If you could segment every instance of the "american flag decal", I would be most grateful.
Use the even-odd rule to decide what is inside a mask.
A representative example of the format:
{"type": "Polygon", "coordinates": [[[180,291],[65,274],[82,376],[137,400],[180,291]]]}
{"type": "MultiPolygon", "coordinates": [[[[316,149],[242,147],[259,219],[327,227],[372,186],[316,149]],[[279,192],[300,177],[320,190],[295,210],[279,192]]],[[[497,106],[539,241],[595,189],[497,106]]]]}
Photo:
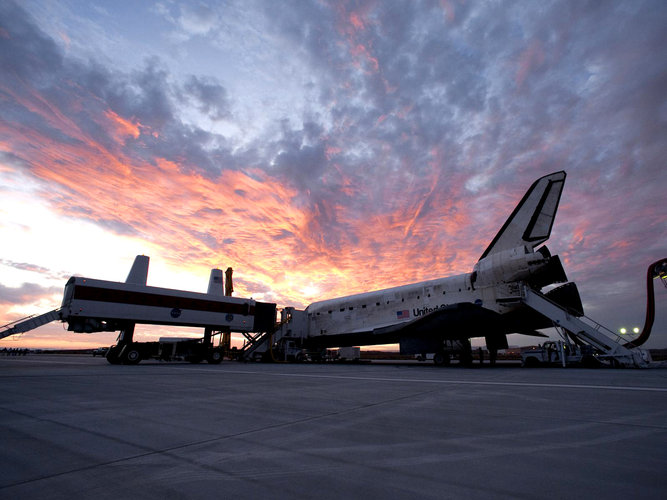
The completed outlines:
{"type": "Polygon", "coordinates": [[[397,311],[397,319],[402,319],[409,318],[409,310],[400,310],[402,311],[397,311]]]}

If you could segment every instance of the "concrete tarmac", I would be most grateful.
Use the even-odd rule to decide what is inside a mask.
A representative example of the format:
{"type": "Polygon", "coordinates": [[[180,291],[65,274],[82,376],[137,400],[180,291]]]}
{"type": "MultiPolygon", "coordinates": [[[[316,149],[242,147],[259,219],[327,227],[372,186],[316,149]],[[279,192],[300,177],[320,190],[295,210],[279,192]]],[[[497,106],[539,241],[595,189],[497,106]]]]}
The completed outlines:
{"type": "Polygon", "coordinates": [[[516,367],[444,368],[421,364],[313,365],[224,363],[220,365],[144,362],[136,366],[112,366],[100,357],[33,355],[24,357],[0,357],[0,499],[119,498],[368,498],[665,498],[667,490],[667,370],[520,369],[516,367]]]}

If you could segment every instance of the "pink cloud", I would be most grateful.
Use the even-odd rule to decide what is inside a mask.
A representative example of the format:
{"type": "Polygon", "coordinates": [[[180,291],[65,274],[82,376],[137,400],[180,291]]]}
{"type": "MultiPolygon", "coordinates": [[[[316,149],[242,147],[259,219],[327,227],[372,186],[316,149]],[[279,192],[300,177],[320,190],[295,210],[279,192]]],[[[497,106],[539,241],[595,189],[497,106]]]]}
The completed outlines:
{"type": "Polygon", "coordinates": [[[373,3],[368,3],[350,11],[346,11],[346,5],[340,3],[336,8],[338,19],[336,26],[337,31],[343,36],[344,42],[347,46],[349,54],[352,56],[352,64],[356,67],[368,73],[378,73],[380,69],[379,61],[373,54],[371,38],[366,32],[371,24],[377,22],[370,19],[370,13],[373,3]]]}
{"type": "Polygon", "coordinates": [[[109,128],[119,141],[125,136],[129,136],[134,138],[138,138],[141,132],[141,125],[135,121],[124,119],[111,110],[107,110],[104,114],[108,120],[109,128]]]}
{"type": "Polygon", "coordinates": [[[455,6],[451,0],[440,0],[440,4],[445,13],[445,17],[447,21],[451,23],[455,20],[455,6]]]}
{"type": "Polygon", "coordinates": [[[516,84],[518,88],[522,87],[524,82],[531,72],[541,67],[545,60],[545,55],[542,42],[538,40],[533,40],[526,49],[522,51],[518,58],[518,67],[515,79],[516,84]]]}
{"type": "MultiPolygon", "coordinates": [[[[437,158],[431,166],[433,173],[422,196],[415,198],[408,190],[405,204],[399,204],[393,213],[375,215],[373,219],[360,218],[356,209],[324,199],[312,209],[294,203],[298,191],[258,169],[222,170],[216,178],[203,177],[190,165],[159,157],[143,158],[126,151],[124,146],[128,138],[137,139],[145,129],[137,120],[123,117],[111,108],[102,110],[94,117],[112,140],[102,143],[38,94],[33,93],[21,99],[24,105],[77,140],[62,142],[32,129],[16,130],[4,125],[5,147],[17,151],[28,151],[32,174],[50,186],[42,195],[56,211],[67,217],[82,217],[102,223],[111,220],[117,225],[149,239],[164,250],[164,256],[185,266],[231,266],[237,269],[239,295],[251,295],[257,291],[246,288],[243,283],[259,283],[282,303],[301,305],[318,298],[304,296],[296,284],[307,280],[329,295],[340,295],[397,284],[396,269],[416,279],[433,277],[450,269],[439,241],[429,239],[429,232],[444,230],[448,234],[456,234],[465,220],[461,215],[436,221],[426,211],[427,203],[432,213],[450,213],[455,203],[435,196],[439,183],[437,158]],[[330,233],[320,221],[337,221],[340,232],[330,233]]],[[[364,187],[341,170],[331,170],[338,192],[352,199],[363,197],[364,187]]],[[[339,148],[331,148],[327,154],[339,153],[339,148]]]]}

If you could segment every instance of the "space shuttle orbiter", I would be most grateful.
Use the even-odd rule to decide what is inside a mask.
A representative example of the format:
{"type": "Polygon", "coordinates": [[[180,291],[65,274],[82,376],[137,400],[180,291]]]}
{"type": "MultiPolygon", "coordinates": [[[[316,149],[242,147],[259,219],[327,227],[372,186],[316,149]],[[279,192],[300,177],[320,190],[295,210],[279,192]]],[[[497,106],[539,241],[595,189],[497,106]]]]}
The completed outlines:
{"type": "Polygon", "coordinates": [[[542,335],[535,330],[552,326],[550,320],[523,305],[518,299],[520,282],[538,291],[551,284],[566,283],[546,293],[548,298],[579,315],[584,312],[575,283],[569,283],[558,256],[552,256],[546,246],[540,246],[550,237],[566,176],[563,170],[540,178],[534,182],[482,255],[470,273],[312,303],[305,310],[307,332],[302,336],[304,348],[370,345],[398,343],[403,354],[444,353],[447,341],[467,341],[472,337],[484,337],[488,348],[492,351],[507,347],[506,335],[512,333],[542,335]]]}

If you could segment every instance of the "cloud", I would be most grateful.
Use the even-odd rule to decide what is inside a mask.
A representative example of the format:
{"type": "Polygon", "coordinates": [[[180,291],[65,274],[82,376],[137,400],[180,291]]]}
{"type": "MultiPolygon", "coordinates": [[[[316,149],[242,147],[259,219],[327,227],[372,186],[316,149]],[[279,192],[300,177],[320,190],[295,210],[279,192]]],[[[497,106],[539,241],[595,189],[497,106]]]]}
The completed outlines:
{"type": "Polygon", "coordinates": [[[206,36],[215,30],[219,25],[221,21],[221,16],[219,8],[216,4],[202,1],[181,3],[171,2],[160,2],[155,5],[154,10],[167,21],[174,26],[175,30],[171,35],[175,40],[181,43],[185,42],[193,37],[206,36]]]}
{"type": "Polygon", "coordinates": [[[186,93],[194,100],[199,111],[205,114],[214,120],[220,120],[231,117],[226,89],[212,78],[200,78],[193,75],[186,82],[183,87],[186,93]]]}
{"type": "Polygon", "coordinates": [[[26,303],[34,303],[53,295],[62,293],[62,289],[57,287],[43,287],[37,284],[31,283],[24,283],[18,287],[8,287],[0,284],[0,304],[7,306],[19,305],[26,303]]]}
{"type": "Polygon", "coordinates": [[[203,2],[198,2],[194,4],[186,4],[182,6],[180,15],[178,21],[181,28],[187,33],[194,35],[200,35],[208,33],[216,27],[218,16],[215,9],[203,2]]]}
{"type": "Polygon", "coordinates": [[[0,265],[2,265],[19,270],[38,274],[48,279],[59,279],[57,280],[67,279],[70,275],[63,272],[55,272],[51,269],[36,264],[23,262],[17,262],[6,259],[0,259],[0,265]]]}

